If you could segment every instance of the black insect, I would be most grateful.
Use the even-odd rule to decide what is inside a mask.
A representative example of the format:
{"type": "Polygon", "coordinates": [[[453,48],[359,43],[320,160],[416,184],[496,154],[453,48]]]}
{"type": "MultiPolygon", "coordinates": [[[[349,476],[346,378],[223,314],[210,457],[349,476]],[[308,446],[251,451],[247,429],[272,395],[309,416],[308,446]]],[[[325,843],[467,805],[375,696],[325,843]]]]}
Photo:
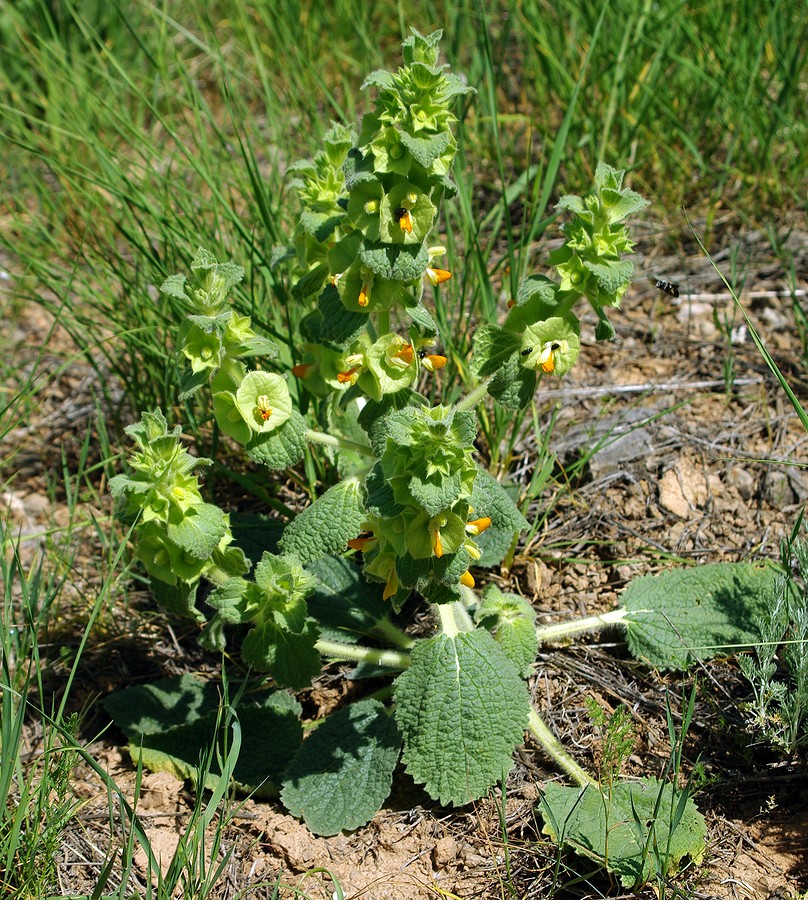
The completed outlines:
{"type": "Polygon", "coordinates": [[[533,351],[533,348],[526,348],[521,351],[521,356],[526,357],[530,355],[533,351]]]}
{"type": "Polygon", "coordinates": [[[404,207],[396,207],[393,212],[393,217],[397,223],[407,214],[408,210],[404,207]]]}
{"type": "Polygon", "coordinates": [[[680,296],[679,285],[676,283],[661,279],[658,279],[652,276],[650,280],[658,290],[672,297],[677,298],[680,296]]]}

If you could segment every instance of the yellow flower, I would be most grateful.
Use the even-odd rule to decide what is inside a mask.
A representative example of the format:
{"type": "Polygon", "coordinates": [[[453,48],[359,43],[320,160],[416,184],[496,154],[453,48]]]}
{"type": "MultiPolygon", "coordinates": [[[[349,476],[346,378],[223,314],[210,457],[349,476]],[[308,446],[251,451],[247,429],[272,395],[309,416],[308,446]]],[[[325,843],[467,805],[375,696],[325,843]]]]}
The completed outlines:
{"type": "Polygon", "coordinates": [[[475,581],[471,573],[467,570],[461,575],[459,580],[461,584],[472,589],[475,585],[475,581]]]}
{"type": "Polygon", "coordinates": [[[447,362],[447,358],[444,356],[436,354],[428,354],[425,350],[421,350],[418,355],[424,368],[431,373],[446,366],[447,362]]]}
{"type": "Polygon", "coordinates": [[[543,346],[542,351],[538,358],[537,362],[546,374],[552,374],[555,368],[554,353],[560,349],[561,345],[557,342],[549,342],[543,346]]]}
{"type": "Polygon", "coordinates": [[[272,409],[269,403],[269,398],[265,395],[259,395],[256,399],[255,407],[262,420],[265,422],[272,416],[272,409]]]}
{"type": "Polygon", "coordinates": [[[478,535],[487,529],[491,524],[492,520],[488,517],[482,517],[475,520],[470,521],[466,524],[465,528],[468,533],[475,536],[478,535]]]}
{"type": "Polygon", "coordinates": [[[452,273],[447,270],[430,267],[426,267],[426,275],[433,286],[436,286],[447,281],[452,277],[452,273]]]}

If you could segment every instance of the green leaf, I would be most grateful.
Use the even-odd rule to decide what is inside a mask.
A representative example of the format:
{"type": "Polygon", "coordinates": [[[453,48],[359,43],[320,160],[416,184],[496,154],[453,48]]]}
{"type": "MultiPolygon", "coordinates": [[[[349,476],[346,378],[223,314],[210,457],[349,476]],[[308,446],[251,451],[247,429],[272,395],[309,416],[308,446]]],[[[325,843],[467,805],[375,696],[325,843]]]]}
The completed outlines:
{"type": "Polygon", "coordinates": [[[245,513],[233,512],[231,516],[231,531],[235,541],[243,550],[252,563],[258,562],[265,551],[276,553],[278,548],[278,542],[282,534],[284,526],[280,520],[270,518],[265,515],[254,513],[245,513]]]}
{"type": "Polygon", "coordinates": [[[265,465],[272,470],[282,470],[290,467],[303,458],[307,446],[305,436],[307,426],[301,415],[296,410],[292,409],[290,417],[282,426],[267,434],[253,435],[245,446],[247,454],[253,461],[265,465]]]}
{"type": "Polygon", "coordinates": [[[302,817],[311,831],[319,835],[329,836],[364,825],[373,817],[389,794],[394,770],[400,751],[400,739],[394,720],[377,700],[361,700],[333,714],[305,740],[290,764],[281,795],[282,801],[293,815],[302,817]]]}
{"type": "Polygon", "coordinates": [[[482,627],[489,631],[523,678],[529,677],[538,649],[538,640],[535,627],[536,613],[533,607],[524,597],[511,593],[502,593],[496,585],[491,584],[486,588],[480,605],[475,614],[475,621],[482,627]]]}
{"type": "Polygon", "coordinates": [[[190,508],[178,523],[168,523],[167,534],[170,540],[184,551],[196,559],[203,560],[210,556],[228,531],[228,519],[221,509],[211,504],[203,503],[190,508]]]}
{"type": "Polygon", "coordinates": [[[391,485],[385,477],[381,464],[377,463],[366,477],[365,484],[367,493],[366,506],[367,512],[384,518],[393,518],[401,513],[405,507],[396,502],[391,485]]]}
{"type": "Polygon", "coordinates": [[[221,687],[212,681],[204,681],[192,675],[183,675],[161,679],[149,685],[139,685],[114,692],[103,698],[102,703],[117,725],[131,739],[150,734],[182,724],[189,724],[206,715],[218,706],[221,687]]]}
{"type": "Polygon", "coordinates": [[[241,654],[244,661],[271,675],[280,686],[298,690],[309,687],[312,679],[320,672],[322,665],[319,653],[314,646],[320,635],[317,624],[312,618],[306,618],[301,631],[292,631],[280,626],[276,619],[270,619],[258,624],[247,634],[242,645],[241,654]]]}
{"type": "Polygon", "coordinates": [[[207,616],[195,606],[199,582],[195,581],[191,584],[181,581],[173,585],[168,584],[162,580],[152,577],[150,581],[150,588],[155,599],[160,606],[170,613],[192,619],[198,623],[204,623],[207,616]]]}
{"type": "MultiPolygon", "coordinates": [[[[217,712],[221,699],[221,686],[187,675],[163,680],[151,685],[133,687],[110,695],[102,702],[117,725],[128,735],[132,759],[139,760],[152,771],[167,771],[183,779],[196,777],[200,760],[216,737],[217,712]]],[[[276,796],[281,779],[290,758],[299,748],[303,735],[299,720],[300,706],[290,695],[279,691],[262,691],[244,698],[235,710],[242,727],[243,741],[234,773],[235,783],[244,790],[262,797],[276,796]]],[[[202,787],[213,789],[221,771],[214,765],[202,787]]]]}
{"type": "Polygon", "coordinates": [[[346,344],[358,334],[360,330],[366,326],[368,319],[367,313],[350,311],[342,303],[338,290],[332,284],[328,284],[321,293],[318,302],[318,308],[320,316],[317,320],[317,333],[316,337],[318,341],[340,345],[346,344]]]}
{"type": "Polygon", "coordinates": [[[378,585],[369,583],[362,577],[360,569],[350,560],[343,557],[328,556],[311,564],[307,569],[318,578],[318,584],[313,593],[306,599],[309,611],[319,624],[323,638],[352,643],[361,637],[372,635],[375,627],[388,616],[389,606],[381,600],[378,585]]]}
{"type": "Polygon", "coordinates": [[[406,307],[406,311],[422,334],[429,335],[437,334],[438,329],[436,324],[431,315],[421,303],[418,303],[413,306],[406,307]]]}
{"type": "Polygon", "coordinates": [[[365,508],[362,485],[358,478],[353,477],[336,484],[316,500],[287,526],[279,543],[281,552],[295,554],[304,566],[328,554],[338,553],[346,548],[347,542],[360,534],[365,516],[365,508]]]}
{"type": "Polygon", "coordinates": [[[491,518],[493,526],[515,533],[527,530],[529,524],[503,486],[486,470],[478,466],[477,474],[474,483],[470,504],[474,511],[475,518],[484,517],[491,518]]]}
{"type": "Polygon", "coordinates": [[[362,264],[366,266],[375,274],[389,280],[406,282],[416,280],[422,276],[429,262],[428,248],[423,244],[408,245],[398,244],[372,244],[364,243],[359,251],[359,258],[362,264]]]}
{"type": "Polygon", "coordinates": [[[210,371],[204,370],[194,372],[190,369],[185,369],[181,375],[179,400],[186,400],[192,396],[204,385],[208,382],[210,375],[210,371]]]}
{"type": "Polygon", "coordinates": [[[695,662],[751,645],[761,640],[757,621],[765,612],[769,604],[779,570],[771,564],[761,565],[746,563],[719,563],[683,569],[670,570],[655,576],[646,576],[633,580],[622,594],[622,604],[631,614],[625,619],[628,645],[632,654],[651,665],[664,670],[683,670],[695,662]]]}
{"type": "Polygon", "coordinates": [[[535,372],[520,365],[519,350],[521,343],[521,337],[494,325],[484,325],[477,329],[474,338],[474,354],[471,361],[472,370],[481,378],[492,376],[487,392],[500,404],[512,409],[522,409],[531,402],[537,386],[537,377],[535,372]]]}
{"type": "Polygon", "coordinates": [[[529,711],[529,700],[526,688],[512,664],[491,636],[485,631],[462,632],[453,637],[443,634],[420,642],[412,651],[411,666],[395,682],[396,720],[404,738],[403,760],[409,774],[442,804],[464,804],[479,798],[511,769],[513,748],[523,739],[529,711]]]}
{"type": "Polygon", "coordinates": [[[492,525],[482,533],[474,537],[474,541],[483,555],[473,563],[476,568],[494,568],[502,562],[514,542],[514,531],[492,525]]]}
{"type": "Polygon", "coordinates": [[[429,169],[434,161],[440,158],[453,142],[452,132],[446,131],[435,135],[413,136],[403,131],[399,133],[399,141],[406,148],[413,160],[425,169],[429,169]]]}
{"type": "Polygon", "coordinates": [[[594,275],[600,289],[608,294],[614,294],[631,280],[633,272],[633,262],[627,261],[591,262],[583,259],[583,266],[594,275]]]}
{"type": "Polygon", "coordinates": [[[583,789],[548,782],[541,800],[541,812],[545,822],[543,831],[557,842],[596,862],[618,876],[625,888],[637,890],[657,876],[664,878],[676,872],[682,860],[688,856],[697,863],[705,852],[706,824],[692,800],[679,790],[674,795],[673,786],[647,777],[636,782],[620,781],[609,791],[590,785],[583,789]]]}

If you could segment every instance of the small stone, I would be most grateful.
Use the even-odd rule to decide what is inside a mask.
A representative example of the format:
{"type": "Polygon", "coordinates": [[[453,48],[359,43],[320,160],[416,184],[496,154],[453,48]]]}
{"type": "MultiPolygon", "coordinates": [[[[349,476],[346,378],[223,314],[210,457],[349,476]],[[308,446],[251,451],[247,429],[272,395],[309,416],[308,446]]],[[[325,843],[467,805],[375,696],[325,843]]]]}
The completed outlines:
{"type": "Polygon", "coordinates": [[[727,483],[735,488],[743,500],[750,500],[754,494],[756,486],[754,477],[746,469],[739,465],[733,465],[729,470],[727,474],[727,483]]]}
{"type": "Polygon", "coordinates": [[[689,517],[693,509],[703,507],[707,500],[707,483],[703,474],[685,459],[681,459],[661,477],[659,485],[659,503],[661,507],[683,519],[689,517]]]}
{"type": "Polygon", "coordinates": [[[769,470],[763,478],[762,489],[763,497],[773,508],[780,509],[793,505],[796,501],[795,495],[790,485],[788,474],[782,471],[769,470]]]}
{"type": "Polygon", "coordinates": [[[451,836],[446,836],[438,840],[432,852],[432,860],[434,868],[439,869],[444,869],[457,857],[458,849],[457,843],[451,836]]]}

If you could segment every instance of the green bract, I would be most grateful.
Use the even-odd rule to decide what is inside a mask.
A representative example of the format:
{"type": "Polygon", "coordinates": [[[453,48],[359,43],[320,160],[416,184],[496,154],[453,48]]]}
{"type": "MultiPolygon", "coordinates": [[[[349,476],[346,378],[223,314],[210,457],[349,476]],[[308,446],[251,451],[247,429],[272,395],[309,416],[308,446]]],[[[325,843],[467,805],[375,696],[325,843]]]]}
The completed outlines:
{"type": "Polygon", "coordinates": [[[364,369],[358,377],[358,383],[368,396],[379,401],[386,395],[395,393],[411,385],[415,378],[417,368],[412,346],[398,335],[391,333],[382,336],[365,350],[363,356],[364,369]]]}
{"type": "Polygon", "coordinates": [[[556,207],[573,213],[573,219],[561,226],[566,239],[563,247],[551,254],[550,260],[561,276],[561,289],[586,295],[594,307],[618,306],[630,282],[633,270],[632,263],[620,259],[621,255],[631,251],[634,245],[623,222],[627,216],[643,208],[648,203],[639,194],[621,187],[624,173],[600,162],[595,173],[596,194],[583,198],[573,195],[565,195],[556,207]]]}
{"type": "Polygon", "coordinates": [[[180,425],[169,432],[165,418],[159,408],[150,413],[143,413],[141,421],[126,428],[126,433],[135,440],[138,448],[130,458],[131,476],[118,475],[111,479],[110,486],[113,495],[124,502],[123,512],[128,516],[139,515],[142,522],[154,520],[164,523],[181,517],[202,500],[197,477],[192,470],[209,464],[210,460],[192,457],[179,443],[180,425]]]}
{"type": "Polygon", "coordinates": [[[268,434],[282,426],[290,417],[292,406],[287,383],[284,378],[276,374],[261,372],[250,372],[244,376],[236,392],[221,391],[214,394],[214,411],[220,428],[240,443],[246,444],[253,435],[268,434]]]}

